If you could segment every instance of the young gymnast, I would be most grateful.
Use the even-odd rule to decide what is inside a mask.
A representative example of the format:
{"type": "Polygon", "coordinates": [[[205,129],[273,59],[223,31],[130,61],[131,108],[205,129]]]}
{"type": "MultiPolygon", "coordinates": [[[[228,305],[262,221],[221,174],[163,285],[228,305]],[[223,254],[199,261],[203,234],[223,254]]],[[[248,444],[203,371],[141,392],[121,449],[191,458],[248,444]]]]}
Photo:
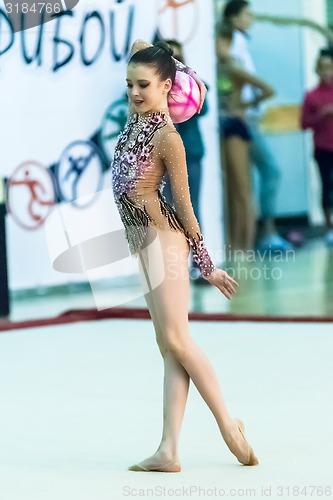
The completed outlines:
{"type": "MultiPolygon", "coordinates": [[[[132,46],[131,55],[127,68],[127,82],[130,107],[127,123],[119,137],[111,167],[114,198],[122,220],[131,255],[139,258],[140,273],[148,288],[145,298],[154,326],[157,341],[164,363],[163,432],[161,442],[155,454],[128,468],[133,471],[179,472],[181,468],[178,456],[178,441],[191,379],[214,415],[225,442],[241,464],[256,465],[258,461],[244,434],[244,425],[241,420],[230,416],[225,404],[214,369],[205,354],[190,336],[188,319],[189,289],[188,257],[190,248],[203,276],[229,299],[236,291],[237,283],[224,271],[214,266],[206,248],[200,228],[194,214],[190,198],[185,152],[182,141],[171,120],[168,109],[167,96],[175,79],[176,63],[169,46],[164,42],[158,42],[153,46],[138,39],[132,46]],[[166,171],[169,175],[173,198],[173,206],[167,203],[162,193],[166,171]],[[156,287],[152,284],[160,272],[163,267],[164,279],[156,287]],[[157,239],[161,246],[152,244],[157,239]]],[[[205,89],[191,69],[177,62],[177,69],[192,73],[198,80],[204,97],[205,89]]]]}

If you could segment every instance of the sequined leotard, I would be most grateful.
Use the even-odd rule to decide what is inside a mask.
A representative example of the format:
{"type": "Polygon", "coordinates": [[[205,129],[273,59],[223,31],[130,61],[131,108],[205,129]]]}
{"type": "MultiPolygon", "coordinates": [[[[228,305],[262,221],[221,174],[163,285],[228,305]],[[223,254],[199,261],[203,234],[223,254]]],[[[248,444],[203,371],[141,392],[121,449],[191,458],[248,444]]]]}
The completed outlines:
{"type": "Polygon", "coordinates": [[[137,256],[146,235],[148,226],[183,232],[190,246],[193,255],[193,259],[199,266],[202,276],[208,277],[215,268],[206,248],[200,228],[193,211],[188,184],[188,178],[185,153],[181,138],[174,126],[167,108],[152,112],[129,115],[124,129],[119,136],[111,166],[113,195],[123,224],[130,251],[132,256],[137,256]],[[165,184],[164,175],[169,174],[173,197],[173,206],[168,204],[162,192],[165,184]]]}

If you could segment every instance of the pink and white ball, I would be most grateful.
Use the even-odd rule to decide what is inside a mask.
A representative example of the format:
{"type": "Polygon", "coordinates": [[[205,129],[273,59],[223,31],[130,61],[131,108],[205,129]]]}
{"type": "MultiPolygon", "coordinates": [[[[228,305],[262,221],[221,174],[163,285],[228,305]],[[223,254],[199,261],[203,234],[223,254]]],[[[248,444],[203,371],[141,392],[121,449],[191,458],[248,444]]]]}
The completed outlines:
{"type": "Polygon", "coordinates": [[[176,76],[174,84],[168,94],[168,104],[170,116],[174,123],[180,123],[185,121],[192,117],[198,110],[200,103],[200,90],[195,80],[188,74],[180,71],[176,71],[176,76]]]}

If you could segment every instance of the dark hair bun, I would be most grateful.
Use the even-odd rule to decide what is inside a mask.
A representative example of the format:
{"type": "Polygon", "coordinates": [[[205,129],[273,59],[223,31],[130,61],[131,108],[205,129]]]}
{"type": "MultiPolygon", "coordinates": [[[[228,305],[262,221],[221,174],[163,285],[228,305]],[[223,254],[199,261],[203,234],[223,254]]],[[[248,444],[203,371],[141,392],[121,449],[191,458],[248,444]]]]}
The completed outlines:
{"type": "Polygon", "coordinates": [[[171,56],[172,56],[174,52],[172,48],[167,42],[163,41],[159,41],[155,43],[154,42],[154,46],[165,51],[166,52],[171,56]]]}
{"type": "Polygon", "coordinates": [[[176,65],[175,61],[172,57],[173,51],[171,47],[167,42],[163,41],[158,41],[153,45],[141,50],[139,50],[132,55],[130,59],[128,64],[132,63],[137,64],[145,64],[154,66],[162,81],[170,78],[173,84],[175,82],[176,72],[176,65]]]}

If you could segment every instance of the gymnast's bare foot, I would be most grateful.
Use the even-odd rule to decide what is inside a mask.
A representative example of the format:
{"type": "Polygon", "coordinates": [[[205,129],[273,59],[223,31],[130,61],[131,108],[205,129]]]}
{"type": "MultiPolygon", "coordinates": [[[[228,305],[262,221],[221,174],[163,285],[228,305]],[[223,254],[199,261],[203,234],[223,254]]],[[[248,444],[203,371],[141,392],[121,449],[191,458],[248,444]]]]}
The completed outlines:
{"type": "Polygon", "coordinates": [[[222,435],[227,445],[230,450],[236,457],[238,461],[244,465],[250,465],[248,466],[258,465],[259,461],[255,455],[252,448],[247,441],[244,432],[244,425],[243,421],[238,418],[233,418],[228,428],[222,430],[222,435]]]}
{"type": "Polygon", "coordinates": [[[137,464],[128,467],[128,470],[134,471],[157,472],[181,472],[181,467],[177,456],[173,456],[160,451],[157,451],[156,453],[144,460],[137,464]]]}

